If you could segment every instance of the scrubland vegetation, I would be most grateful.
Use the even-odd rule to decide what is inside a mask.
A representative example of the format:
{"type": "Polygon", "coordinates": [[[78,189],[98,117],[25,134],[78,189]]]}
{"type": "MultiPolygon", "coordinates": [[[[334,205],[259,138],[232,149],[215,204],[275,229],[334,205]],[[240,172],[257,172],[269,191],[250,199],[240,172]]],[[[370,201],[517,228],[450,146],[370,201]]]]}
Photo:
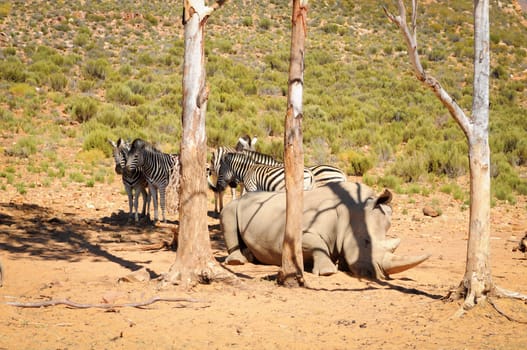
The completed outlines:
{"type": "MultiPolygon", "coordinates": [[[[142,137],[157,144],[166,152],[178,152],[181,133],[182,68],[184,48],[181,5],[154,0],[137,7],[135,1],[44,1],[0,1],[0,136],[11,141],[0,151],[9,156],[9,163],[0,165],[0,190],[12,185],[22,194],[32,185],[17,181],[16,167],[20,158],[28,158],[26,171],[41,173],[44,185],[57,178],[89,186],[114,177],[107,139],[142,137]],[[56,145],[69,145],[78,151],[79,165],[72,167],[55,156],[56,145]]],[[[366,183],[409,193],[441,191],[462,202],[468,200],[467,191],[456,183],[456,179],[468,173],[467,145],[461,130],[435,96],[417,81],[412,73],[402,36],[387,19],[379,1],[335,1],[311,2],[308,17],[308,39],[306,43],[303,138],[306,164],[331,163],[339,166],[350,175],[361,176],[366,183]]],[[[239,135],[248,134],[259,137],[257,149],[281,158],[288,75],[291,5],[286,1],[257,2],[233,0],[214,13],[207,23],[206,42],[208,83],[211,89],[207,112],[208,146],[234,145],[239,135]]],[[[527,195],[527,36],[526,15],[515,12],[510,1],[491,1],[491,93],[490,134],[494,199],[515,202],[516,195],[527,195]]],[[[473,45],[472,1],[433,1],[420,6],[418,21],[419,50],[425,70],[437,78],[469,115],[471,110],[473,45]]]]}

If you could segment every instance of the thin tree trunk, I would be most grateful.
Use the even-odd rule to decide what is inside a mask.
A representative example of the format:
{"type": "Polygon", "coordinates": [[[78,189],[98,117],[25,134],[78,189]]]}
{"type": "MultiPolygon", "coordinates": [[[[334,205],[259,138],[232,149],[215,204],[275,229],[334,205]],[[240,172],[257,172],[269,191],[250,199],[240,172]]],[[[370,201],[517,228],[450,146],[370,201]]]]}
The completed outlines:
{"type": "Polygon", "coordinates": [[[180,204],[179,214],[180,218],[178,240],[178,249],[175,261],[165,279],[170,283],[179,284],[188,287],[198,282],[207,283],[219,276],[225,277],[225,272],[214,259],[211,248],[207,222],[207,186],[204,168],[207,150],[206,143],[205,118],[208,95],[208,89],[206,85],[206,79],[204,45],[204,30],[207,17],[214,9],[205,7],[203,0],[184,1],[185,55],[184,54],[182,132],[180,161],[181,167],[180,192],[179,196],[180,204]]]}
{"type": "Polygon", "coordinates": [[[282,265],[278,278],[279,283],[289,286],[304,286],[303,269],[302,242],[303,183],[304,155],[303,151],[302,120],[303,116],[302,111],[303,80],[304,64],[305,42],[307,27],[306,19],[307,15],[307,0],[293,0],[291,44],[287,111],[285,121],[284,150],[286,194],[286,223],[282,254],[282,265]]]}
{"type": "Polygon", "coordinates": [[[471,200],[469,237],[467,249],[467,260],[466,269],[462,284],[466,292],[464,308],[471,308],[493,288],[489,258],[490,248],[490,154],[488,139],[489,102],[489,82],[490,60],[489,33],[489,5],[488,0],[474,0],[474,29],[475,33],[474,42],[475,47],[473,100],[472,111],[473,131],[469,140],[470,177],[471,175],[470,190],[471,200]]]}
{"type": "Polygon", "coordinates": [[[463,279],[455,293],[455,297],[464,297],[464,308],[468,309],[472,307],[480,300],[485,298],[487,294],[495,289],[491,276],[490,261],[489,257],[490,251],[490,154],[488,139],[490,50],[489,45],[489,5],[488,0],[474,0],[474,41],[475,45],[473,102],[471,119],[467,118],[464,112],[442,87],[436,79],[426,74],[420,62],[417,47],[416,29],[417,7],[417,0],[412,0],[412,25],[410,30],[406,23],[406,10],[402,0],[398,0],[399,16],[394,16],[385,9],[386,14],[391,21],[398,25],[406,41],[410,60],[418,79],[431,88],[439,99],[447,108],[467,137],[469,148],[470,182],[470,199],[469,238],[467,248],[466,270],[463,279]]]}

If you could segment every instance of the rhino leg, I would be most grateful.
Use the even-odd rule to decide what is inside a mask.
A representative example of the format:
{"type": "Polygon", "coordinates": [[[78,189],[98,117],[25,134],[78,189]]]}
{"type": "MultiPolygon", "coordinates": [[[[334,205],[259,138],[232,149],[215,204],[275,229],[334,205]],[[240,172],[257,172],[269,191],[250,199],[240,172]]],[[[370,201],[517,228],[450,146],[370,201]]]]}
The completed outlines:
{"type": "Polygon", "coordinates": [[[242,265],[248,262],[247,258],[243,255],[240,249],[235,249],[237,250],[232,251],[227,257],[225,261],[226,264],[231,265],[242,265]]]}
{"type": "Polygon", "coordinates": [[[325,276],[337,273],[337,268],[336,264],[332,260],[326,242],[317,234],[307,232],[303,234],[302,239],[302,247],[305,257],[313,260],[313,266],[312,273],[316,275],[325,276]]]}
{"type": "Polygon", "coordinates": [[[223,233],[226,246],[229,255],[228,256],[225,261],[226,264],[235,265],[240,265],[248,262],[247,258],[242,253],[240,245],[241,240],[238,233],[237,210],[237,204],[238,200],[234,200],[224,207],[220,215],[220,225],[223,233]]]}

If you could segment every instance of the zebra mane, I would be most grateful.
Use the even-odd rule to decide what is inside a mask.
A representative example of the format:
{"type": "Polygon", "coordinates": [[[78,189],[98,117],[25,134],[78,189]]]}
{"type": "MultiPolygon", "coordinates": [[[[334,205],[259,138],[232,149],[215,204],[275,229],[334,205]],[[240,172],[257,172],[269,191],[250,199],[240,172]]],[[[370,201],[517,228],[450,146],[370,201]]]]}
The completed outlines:
{"type": "Polygon", "coordinates": [[[130,150],[132,152],[136,150],[140,150],[141,149],[148,152],[157,153],[163,153],[162,151],[157,148],[152,144],[142,139],[138,138],[132,142],[132,144],[130,150]]]}

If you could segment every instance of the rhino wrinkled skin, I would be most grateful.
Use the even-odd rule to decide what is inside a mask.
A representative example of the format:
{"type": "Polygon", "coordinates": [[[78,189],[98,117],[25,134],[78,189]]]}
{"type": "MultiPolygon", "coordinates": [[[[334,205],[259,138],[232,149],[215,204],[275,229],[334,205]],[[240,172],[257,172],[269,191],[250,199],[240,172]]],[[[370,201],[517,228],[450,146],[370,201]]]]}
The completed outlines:
{"type": "MultiPolygon", "coordinates": [[[[393,253],[400,241],[396,238],[386,239],[386,233],[390,227],[392,210],[389,205],[392,195],[388,190],[376,197],[372,189],[360,183],[341,182],[328,184],[304,193],[304,200],[302,248],[305,266],[317,275],[328,275],[336,273],[338,269],[351,272],[354,276],[372,278],[386,278],[391,274],[404,271],[417,265],[427,259],[430,255],[410,256],[398,256],[393,253]]],[[[220,221],[229,255],[226,260],[226,264],[242,264],[249,261],[272,265],[281,265],[281,250],[285,228],[286,192],[253,192],[229,203],[221,212],[220,221]]]]}

